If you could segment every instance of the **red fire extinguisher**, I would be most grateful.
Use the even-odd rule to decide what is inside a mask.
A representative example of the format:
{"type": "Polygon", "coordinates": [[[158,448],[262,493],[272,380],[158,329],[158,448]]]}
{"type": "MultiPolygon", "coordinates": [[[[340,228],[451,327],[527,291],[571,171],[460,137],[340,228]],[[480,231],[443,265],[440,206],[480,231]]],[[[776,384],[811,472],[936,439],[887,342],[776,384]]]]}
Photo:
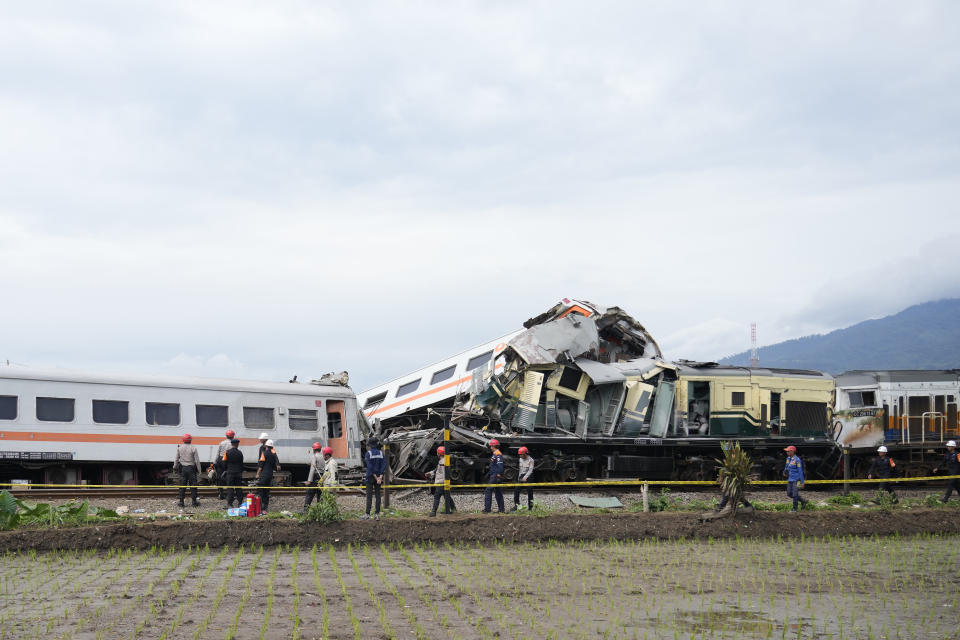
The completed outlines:
{"type": "Polygon", "coordinates": [[[261,501],[259,496],[249,493],[246,498],[247,510],[247,517],[255,517],[260,515],[261,509],[261,501]]]}

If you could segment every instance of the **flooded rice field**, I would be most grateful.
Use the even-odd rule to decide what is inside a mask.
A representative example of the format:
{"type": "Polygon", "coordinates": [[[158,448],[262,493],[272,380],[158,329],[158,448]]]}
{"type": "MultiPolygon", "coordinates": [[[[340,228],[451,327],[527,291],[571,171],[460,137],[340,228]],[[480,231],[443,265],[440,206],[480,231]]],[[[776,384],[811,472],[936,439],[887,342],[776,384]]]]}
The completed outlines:
{"type": "Polygon", "coordinates": [[[0,638],[533,638],[956,638],[960,550],[957,535],[920,534],[915,536],[730,539],[550,542],[503,544],[427,542],[409,544],[156,548],[139,551],[6,552],[0,559],[4,568],[0,582],[0,638]]]}

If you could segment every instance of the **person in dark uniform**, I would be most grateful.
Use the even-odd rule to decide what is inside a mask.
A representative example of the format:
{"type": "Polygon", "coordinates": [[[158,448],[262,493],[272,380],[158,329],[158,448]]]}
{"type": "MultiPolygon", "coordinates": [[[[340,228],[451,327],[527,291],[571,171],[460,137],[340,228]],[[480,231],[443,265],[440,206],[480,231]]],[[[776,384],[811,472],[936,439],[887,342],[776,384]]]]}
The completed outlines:
{"type": "Polygon", "coordinates": [[[375,512],[374,519],[379,520],[381,507],[381,493],[386,467],[386,459],[380,447],[378,438],[371,438],[368,443],[368,449],[365,455],[366,471],[365,477],[366,493],[366,510],[362,519],[369,519],[372,504],[372,500],[375,494],[375,512]]]}
{"type": "Polygon", "coordinates": [[[225,484],[224,479],[225,471],[224,460],[223,456],[231,446],[231,442],[235,435],[234,430],[227,430],[225,433],[225,439],[219,443],[216,459],[211,465],[212,470],[215,472],[218,489],[218,499],[223,500],[225,497],[225,492],[223,488],[225,484]]]}
{"type": "MultiPolygon", "coordinates": [[[[960,475],[960,454],[956,449],[956,442],[952,440],[946,443],[947,451],[941,463],[933,469],[933,473],[937,473],[940,467],[943,467],[949,475],[960,475]]],[[[948,483],[945,495],[941,500],[944,504],[948,502],[953,491],[956,490],[960,497],[960,479],[953,477],[948,483]]]]}
{"type": "MultiPolygon", "coordinates": [[[[491,439],[489,443],[492,453],[488,470],[487,483],[491,485],[495,485],[500,483],[502,479],[504,469],[504,465],[502,455],[499,449],[499,441],[496,439],[491,439]]],[[[489,486],[485,488],[484,501],[484,506],[483,513],[491,513],[492,499],[495,495],[499,513],[505,513],[504,500],[502,490],[497,486],[489,486]]]]}
{"type": "MultiPolygon", "coordinates": [[[[893,475],[896,465],[892,458],[887,456],[887,448],[881,445],[878,449],[878,456],[874,459],[868,472],[867,478],[888,479],[893,475]]],[[[888,482],[884,482],[878,484],[878,491],[887,491],[893,498],[894,503],[898,502],[898,497],[888,482]]]]}
{"type": "Polygon", "coordinates": [[[231,447],[225,451],[223,457],[220,462],[223,470],[222,481],[222,485],[226,487],[226,498],[228,508],[233,507],[234,500],[236,497],[238,507],[244,503],[243,490],[241,486],[243,466],[243,455],[239,448],[240,439],[234,438],[231,441],[231,447]]]}
{"type": "Polygon", "coordinates": [[[259,488],[258,494],[261,500],[261,512],[266,513],[268,509],[270,494],[269,486],[271,485],[274,472],[280,469],[278,457],[275,451],[273,441],[268,439],[265,443],[258,462],[257,481],[257,485],[259,488]]]}

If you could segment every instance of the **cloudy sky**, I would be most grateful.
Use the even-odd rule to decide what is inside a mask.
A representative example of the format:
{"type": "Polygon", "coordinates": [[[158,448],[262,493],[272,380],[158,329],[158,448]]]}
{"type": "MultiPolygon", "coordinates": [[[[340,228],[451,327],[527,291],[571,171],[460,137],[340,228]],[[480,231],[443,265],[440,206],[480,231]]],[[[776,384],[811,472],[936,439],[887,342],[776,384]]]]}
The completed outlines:
{"type": "Polygon", "coordinates": [[[761,344],[844,326],[930,299],[960,295],[960,5],[954,2],[618,3],[514,2],[167,2],[3,3],[0,19],[0,360],[27,365],[277,379],[348,369],[358,391],[516,328],[565,296],[624,307],[648,327],[670,357],[716,358],[749,348],[749,323],[758,322],[761,344]]]}

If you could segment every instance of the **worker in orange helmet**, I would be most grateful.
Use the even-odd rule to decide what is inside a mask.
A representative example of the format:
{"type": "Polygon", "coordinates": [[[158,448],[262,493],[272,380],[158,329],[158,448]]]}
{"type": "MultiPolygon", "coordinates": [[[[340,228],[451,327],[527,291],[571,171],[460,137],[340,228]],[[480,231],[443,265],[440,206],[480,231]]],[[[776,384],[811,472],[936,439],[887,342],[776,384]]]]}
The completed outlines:
{"type": "Polygon", "coordinates": [[[491,439],[488,444],[492,453],[488,469],[487,480],[488,485],[485,490],[483,513],[491,513],[492,499],[495,495],[498,507],[498,511],[502,513],[505,511],[502,491],[498,485],[502,480],[504,469],[503,457],[499,448],[499,441],[496,439],[491,439]]]}
{"type": "Polygon", "coordinates": [[[445,447],[441,446],[437,448],[437,453],[439,460],[437,467],[434,471],[428,472],[428,477],[432,477],[434,484],[434,498],[433,507],[429,517],[435,517],[438,510],[441,497],[444,499],[444,514],[450,514],[456,511],[456,507],[449,490],[445,487],[446,473],[445,458],[446,452],[445,447]]]}
{"type": "Polygon", "coordinates": [[[199,456],[196,447],[192,445],[192,435],[187,433],[182,436],[182,443],[177,446],[173,469],[180,474],[180,487],[178,495],[178,505],[182,510],[184,506],[185,490],[189,485],[191,493],[193,507],[199,506],[197,487],[198,476],[200,468],[199,456]]]}
{"type": "MultiPolygon", "coordinates": [[[[534,459],[529,455],[529,451],[527,447],[523,446],[518,449],[519,461],[519,469],[517,483],[527,483],[531,481],[534,468],[534,459]]],[[[521,488],[517,485],[514,492],[514,505],[512,509],[515,511],[521,508],[520,502],[521,488]]],[[[528,501],[527,506],[528,510],[532,509],[533,499],[533,488],[529,485],[526,489],[528,501]]]]}

